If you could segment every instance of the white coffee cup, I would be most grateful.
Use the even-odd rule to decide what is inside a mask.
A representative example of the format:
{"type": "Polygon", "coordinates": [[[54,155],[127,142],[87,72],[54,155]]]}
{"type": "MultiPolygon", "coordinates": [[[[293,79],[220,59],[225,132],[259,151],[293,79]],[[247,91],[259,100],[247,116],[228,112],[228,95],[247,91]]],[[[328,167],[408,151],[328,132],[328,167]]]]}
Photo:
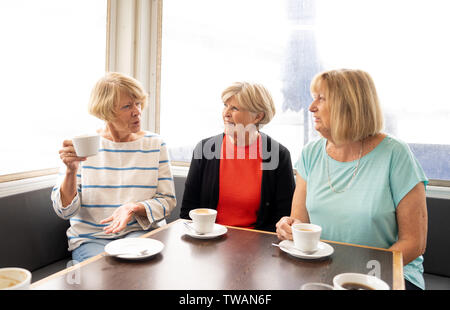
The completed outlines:
{"type": "Polygon", "coordinates": [[[32,275],[29,271],[23,268],[11,267],[7,268],[0,268],[0,290],[24,290],[29,289],[32,275]]]}
{"type": "Polygon", "coordinates": [[[86,157],[96,155],[98,152],[100,144],[100,136],[98,135],[81,135],[73,138],[72,140],[73,146],[74,144],[75,151],[78,157],[86,157]]]}
{"type": "Polygon", "coordinates": [[[374,276],[358,273],[341,273],[343,274],[336,275],[333,279],[333,283],[335,290],[361,289],[372,290],[389,290],[390,288],[388,284],[382,280],[374,276]]]}
{"type": "Polygon", "coordinates": [[[292,225],[292,231],[294,246],[298,249],[304,252],[312,252],[317,250],[318,244],[320,240],[320,236],[322,230],[320,226],[314,224],[304,223],[298,223],[292,225]]]}
{"type": "Polygon", "coordinates": [[[189,212],[189,216],[193,221],[193,228],[199,233],[208,233],[212,231],[213,231],[214,226],[217,214],[217,211],[213,209],[204,208],[200,208],[198,209],[194,209],[189,212]]]}

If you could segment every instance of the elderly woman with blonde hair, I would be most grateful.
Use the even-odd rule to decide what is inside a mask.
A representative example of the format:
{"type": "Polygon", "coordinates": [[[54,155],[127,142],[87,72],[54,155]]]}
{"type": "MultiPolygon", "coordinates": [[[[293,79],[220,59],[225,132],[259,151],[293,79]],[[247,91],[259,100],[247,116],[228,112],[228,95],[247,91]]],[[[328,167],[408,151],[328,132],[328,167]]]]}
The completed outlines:
{"type": "Polygon", "coordinates": [[[137,237],[158,226],[176,205],[174,185],[166,145],[159,135],[141,129],[141,113],[146,104],[147,95],[139,81],[124,74],[112,72],[100,79],[92,90],[88,112],[105,122],[105,126],[97,131],[100,136],[100,148],[98,154],[90,157],[78,157],[71,140],[65,140],[59,152],[65,167],[62,178],[53,189],[51,196],[54,209],[59,217],[70,220],[70,227],[67,232],[69,248],[75,261],[81,261],[104,251],[104,246],[113,240],[120,238],[137,237]]]}
{"type": "Polygon", "coordinates": [[[271,96],[268,90],[260,84],[244,82],[238,82],[225,89],[222,94],[223,107],[222,116],[225,128],[223,133],[203,140],[195,147],[188,175],[186,181],[180,216],[188,219],[190,210],[197,208],[209,208],[217,210],[217,224],[228,225],[270,231],[275,231],[275,224],[282,217],[289,214],[293,193],[295,186],[291,159],[289,151],[282,145],[275,140],[260,131],[262,125],[269,123],[275,114],[275,107],[271,96]]]}
{"type": "Polygon", "coordinates": [[[322,226],[322,239],[396,250],[403,253],[404,275],[407,289],[424,289],[423,269],[422,264],[427,238],[427,214],[425,192],[425,187],[428,181],[419,163],[409,148],[407,144],[381,131],[383,127],[383,117],[374,83],[369,74],[363,71],[342,69],[323,72],[317,75],[311,83],[312,102],[309,109],[313,115],[315,127],[322,137],[307,144],[295,166],[297,173],[295,190],[290,217],[284,217],[277,224],[277,234],[280,239],[292,239],[291,224],[298,222],[312,223],[322,226]]]}

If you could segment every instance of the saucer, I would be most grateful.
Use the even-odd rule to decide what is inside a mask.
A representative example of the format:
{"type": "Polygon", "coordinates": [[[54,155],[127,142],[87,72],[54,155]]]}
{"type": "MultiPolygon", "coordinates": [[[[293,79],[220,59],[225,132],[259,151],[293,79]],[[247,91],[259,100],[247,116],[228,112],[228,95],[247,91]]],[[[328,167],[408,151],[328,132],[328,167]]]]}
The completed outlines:
{"type": "Polygon", "coordinates": [[[109,243],[105,247],[105,252],[110,255],[123,259],[138,260],[147,258],[157,254],[162,251],[164,247],[163,243],[157,240],[148,238],[124,238],[122,239],[115,240],[109,243]],[[130,252],[130,254],[116,255],[115,254],[125,252],[130,252]],[[138,252],[146,250],[148,251],[143,255],[138,252]]]}
{"type": "Polygon", "coordinates": [[[189,235],[191,237],[199,239],[210,239],[218,237],[223,235],[227,232],[227,228],[226,227],[219,224],[214,224],[214,227],[212,231],[208,233],[202,234],[198,234],[191,230],[185,227],[185,234],[189,235]]]}
{"type": "Polygon", "coordinates": [[[330,245],[326,243],[319,241],[318,248],[319,249],[311,254],[308,254],[299,250],[295,248],[294,249],[294,244],[292,240],[285,240],[279,243],[279,244],[282,251],[287,253],[295,257],[305,259],[316,259],[323,258],[329,256],[334,252],[334,248],[330,245]]]}

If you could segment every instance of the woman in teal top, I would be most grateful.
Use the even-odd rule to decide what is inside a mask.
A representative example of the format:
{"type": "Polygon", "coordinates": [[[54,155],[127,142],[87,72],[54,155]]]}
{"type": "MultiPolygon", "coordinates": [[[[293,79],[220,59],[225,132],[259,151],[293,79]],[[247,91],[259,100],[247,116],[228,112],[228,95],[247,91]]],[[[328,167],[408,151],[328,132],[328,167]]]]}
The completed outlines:
{"type": "Polygon", "coordinates": [[[410,150],[407,144],[381,132],[383,125],[382,114],[373,80],[367,73],[360,70],[333,70],[318,74],[311,83],[313,101],[309,109],[313,113],[315,129],[321,134],[321,138],[306,145],[295,167],[298,173],[290,217],[284,217],[277,224],[277,234],[280,239],[292,239],[291,225],[296,222],[309,222],[322,226],[322,239],[390,249],[402,252],[404,267],[405,285],[407,289],[425,289],[422,262],[426,244],[427,226],[425,187],[428,181],[419,163],[410,150]]]}

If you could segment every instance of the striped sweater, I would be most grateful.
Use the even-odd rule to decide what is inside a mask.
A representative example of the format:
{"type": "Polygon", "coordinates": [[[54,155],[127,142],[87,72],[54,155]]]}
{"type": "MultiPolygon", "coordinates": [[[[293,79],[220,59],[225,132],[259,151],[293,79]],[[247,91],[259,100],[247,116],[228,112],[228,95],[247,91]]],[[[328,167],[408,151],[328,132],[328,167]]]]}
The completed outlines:
{"type": "Polygon", "coordinates": [[[64,219],[70,219],[70,227],[67,231],[69,251],[73,250],[88,239],[114,239],[119,238],[132,231],[147,230],[157,226],[157,222],[163,220],[174,209],[176,202],[174,184],[167,149],[161,137],[150,132],[146,132],[145,136],[132,142],[115,142],[101,138],[99,153],[80,163],[77,175],[77,193],[73,200],[66,208],[62,207],[60,195],[60,187],[66,172],[60,174],[60,178],[52,190],[51,197],[54,209],[58,216],[64,219]],[[124,230],[115,234],[105,234],[102,229],[111,223],[100,224],[100,221],[112,215],[115,209],[128,202],[136,202],[141,203],[145,206],[146,216],[135,215],[124,230]]]}

